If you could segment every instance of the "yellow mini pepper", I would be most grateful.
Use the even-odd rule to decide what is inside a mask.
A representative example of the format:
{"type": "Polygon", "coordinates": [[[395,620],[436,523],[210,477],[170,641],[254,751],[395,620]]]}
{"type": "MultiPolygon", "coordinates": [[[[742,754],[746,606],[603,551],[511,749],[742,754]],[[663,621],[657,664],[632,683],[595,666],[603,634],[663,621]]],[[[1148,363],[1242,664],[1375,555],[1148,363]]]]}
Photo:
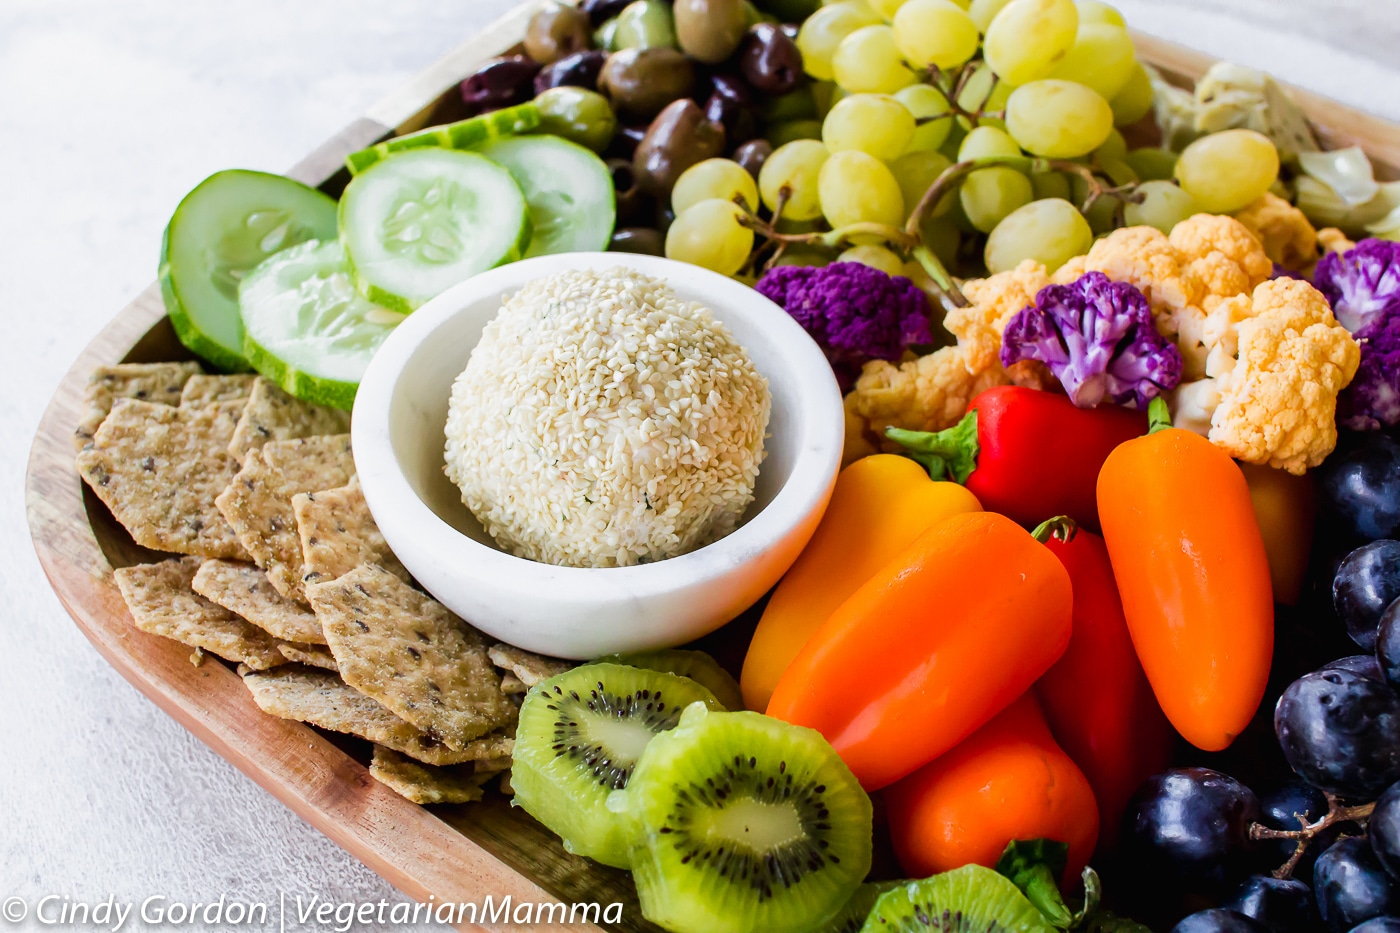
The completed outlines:
{"type": "Polygon", "coordinates": [[[933,481],[918,463],[901,455],[879,454],[856,461],[840,472],[828,509],[811,541],[777,587],[757,627],[742,669],[741,684],[746,707],[763,712],[779,679],[816,629],[854,592],[931,526],[955,514],[982,511],[976,496],[957,483],[933,481]]]}

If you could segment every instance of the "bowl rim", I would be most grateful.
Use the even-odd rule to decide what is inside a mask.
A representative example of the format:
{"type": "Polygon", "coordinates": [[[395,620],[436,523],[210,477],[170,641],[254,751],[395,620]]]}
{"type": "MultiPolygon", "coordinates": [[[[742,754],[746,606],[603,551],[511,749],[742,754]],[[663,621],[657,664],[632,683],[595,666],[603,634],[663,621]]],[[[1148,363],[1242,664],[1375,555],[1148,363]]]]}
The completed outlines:
{"type": "Polygon", "coordinates": [[[530,576],[536,585],[564,584],[581,603],[617,596],[621,588],[638,598],[719,577],[745,562],[738,558],[773,548],[814,510],[823,507],[840,466],[844,443],[843,398],[822,349],[789,314],[749,285],[694,265],[659,257],[628,253],[576,252],[530,258],[482,272],[454,286],[411,313],[382,344],[366,369],[352,414],[352,441],[360,482],[372,515],[394,514],[390,521],[377,521],[396,554],[395,533],[412,526],[415,546],[403,550],[452,555],[460,575],[530,576]],[[728,310],[769,335],[783,351],[796,384],[790,386],[798,414],[784,429],[800,432],[789,475],[763,509],[725,537],[693,551],[659,561],[622,567],[594,568],[560,566],[529,560],[487,545],[454,528],[421,499],[401,468],[390,434],[392,400],[406,367],[424,343],[466,308],[488,296],[510,293],[537,277],[576,269],[607,269],[619,266],[676,284],[684,278],[682,289],[715,296],[703,301],[721,321],[728,310]]]}

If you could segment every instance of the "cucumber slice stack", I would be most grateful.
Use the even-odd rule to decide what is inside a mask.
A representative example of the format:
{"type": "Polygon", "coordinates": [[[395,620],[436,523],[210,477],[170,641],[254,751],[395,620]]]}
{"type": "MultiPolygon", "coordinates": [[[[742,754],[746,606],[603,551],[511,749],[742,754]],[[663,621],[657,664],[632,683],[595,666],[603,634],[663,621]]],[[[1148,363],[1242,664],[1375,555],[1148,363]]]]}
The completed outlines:
{"type": "Polygon", "coordinates": [[[243,332],[238,304],[239,282],[272,253],[311,239],[333,239],[336,234],[336,203],[324,194],[285,177],[255,171],[231,170],[215,173],[195,187],[180,203],[168,224],[163,237],[159,273],[162,295],[177,336],[189,349],[224,370],[247,370],[250,364],[243,354],[243,332]]]}
{"type": "Polygon", "coordinates": [[[449,124],[433,127],[390,139],[347,156],[346,164],[352,175],[358,174],[394,153],[420,148],[440,148],[460,150],[477,149],[500,138],[528,132],[540,125],[540,113],[535,103],[525,103],[449,124]]]}
{"type": "Polygon", "coordinates": [[[335,240],[310,241],[280,252],[264,261],[243,280],[239,294],[246,355],[256,370],[294,396],[317,403],[349,410],[369,359],[403,316],[373,304],[355,292],[341,243],[335,240]]]}

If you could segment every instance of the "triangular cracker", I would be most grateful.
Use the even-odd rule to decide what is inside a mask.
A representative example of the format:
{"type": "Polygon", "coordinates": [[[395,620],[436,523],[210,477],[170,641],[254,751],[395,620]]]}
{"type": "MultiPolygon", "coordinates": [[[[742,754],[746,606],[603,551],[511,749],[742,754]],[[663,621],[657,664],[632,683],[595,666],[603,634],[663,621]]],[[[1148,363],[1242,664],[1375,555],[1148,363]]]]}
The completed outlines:
{"type": "Polygon", "coordinates": [[[134,399],[173,406],[179,405],[182,388],[190,378],[203,372],[198,362],[180,362],[133,364],[121,364],[99,367],[90,375],[85,394],[86,414],[75,431],[74,442],[76,448],[81,449],[91,444],[94,434],[118,398],[134,399]]]}
{"type": "Polygon", "coordinates": [[[497,643],[489,649],[488,654],[493,664],[499,668],[510,671],[527,689],[576,666],[575,662],[546,657],[503,643],[497,643]]]}
{"type": "Polygon", "coordinates": [[[238,464],[225,450],[243,402],[228,402],[197,408],[180,408],[158,403],[119,399],[96,433],[90,447],[77,454],[78,472],[138,544],[159,550],[210,557],[247,558],[247,553],[214,502],[238,471],[238,464]]]}
{"type": "Polygon", "coordinates": [[[338,673],[339,668],[328,648],[321,645],[284,643],[279,645],[280,652],[290,661],[338,673]]]}
{"type": "Polygon", "coordinates": [[[241,461],[249,451],[260,448],[268,442],[324,435],[342,434],[349,431],[350,417],[348,412],[329,408],[295,398],[264,378],[258,377],[251,389],[247,406],[229,444],[229,453],[241,461]]]}
{"type": "Polygon", "coordinates": [[[357,479],[353,479],[347,486],[297,495],[293,500],[293,508],[304,558],[303,581],[306,585],[332,580],[362,564],[377,564],[407,582],[412,578],[390,550],[371,514],[357,479]]]}
{"type": "Polygon", "coordinates": [[[326,640],[320,624],[313,613],[302,604],[286,598],[279,593],[262,570],[250,563],[224,560],[210,560],[203,563],[191,584],[195,592],[258,626],[277,638],[288,642],[324,645],[326,640]]]}
{"type": "Polygon", "coordinates": [[[489,660],[481,635],[432,598],[418,592],[381,567],[365,564],[333,581],[308,587],[308,595],[346,682],[384,704],[392,711],[455,749],[515,719],[517,708],[501,693],[501,679],[489,660]]]}
{"type": "Polygon", "coordinates": [[[388,748],[375,745],[370,767],[371,776],[411,801],[420,804],[456,804],[474,802],[483,798],[483,785],[499,773],[499,769],[483,769],[472,763],[441,767],[420,764],[388,748]]]}

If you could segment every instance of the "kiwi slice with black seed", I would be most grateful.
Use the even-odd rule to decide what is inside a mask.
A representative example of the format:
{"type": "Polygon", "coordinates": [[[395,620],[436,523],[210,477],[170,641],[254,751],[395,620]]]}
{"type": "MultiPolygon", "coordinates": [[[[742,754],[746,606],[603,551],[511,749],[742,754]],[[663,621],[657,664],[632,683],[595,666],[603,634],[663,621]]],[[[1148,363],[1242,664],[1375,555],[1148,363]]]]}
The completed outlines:
{"type": "Polygon", "coordinates": [[[675,933],[809,933],[836,918],[869,871],[872,848],[872,803],[846,765],[818,732],[750,712],[714,712],[692,703],[675,729],[660,735],[647,747],[626,790],[610,795],[608,808],[627,815],[633,824],[631,864],[644,916],[675,933]]]}
{"type": "Polygon", "coordinates": [[[666,672],[691,678],[707,688],[727,710],[736,711],[744,708],[740,684],[708,654],[701,651],[681,649],[663,649],[654,651],[610,656],[599,660],[666,672]]]}
{"type": "Polygon", "coordinates": [[[513,801],[561,837],[567,850],[619,868],[629,867],[625,820],[605,807],[609,793],[626,787],[639,757],[655,735],[675,727],[685,707],[693,703],[718,709],[719,704],[708,690],[692,680],[667,673],[608,663],[581,666],[549,679],[529,691],[521,707],[515,741],[511,781],[514,792],[513,801]]]}
{"type": "Polygon", "coordinates": [[[881,882],[868,882],[860,885],[850,899],[833,920],[816,933],[859,933],[879,897],[889,890],[910,883],[907,881],[885,881],[881,882]]]}
{"type": "Polygon", "coordinates": [[[929,878],[898,886],[879,896],[860,933],[923,933],[928,930],[943,933],[1056,933],[1055,929],[1011,881],[995,871],[979,865],[968,865],[929,878]]]}

